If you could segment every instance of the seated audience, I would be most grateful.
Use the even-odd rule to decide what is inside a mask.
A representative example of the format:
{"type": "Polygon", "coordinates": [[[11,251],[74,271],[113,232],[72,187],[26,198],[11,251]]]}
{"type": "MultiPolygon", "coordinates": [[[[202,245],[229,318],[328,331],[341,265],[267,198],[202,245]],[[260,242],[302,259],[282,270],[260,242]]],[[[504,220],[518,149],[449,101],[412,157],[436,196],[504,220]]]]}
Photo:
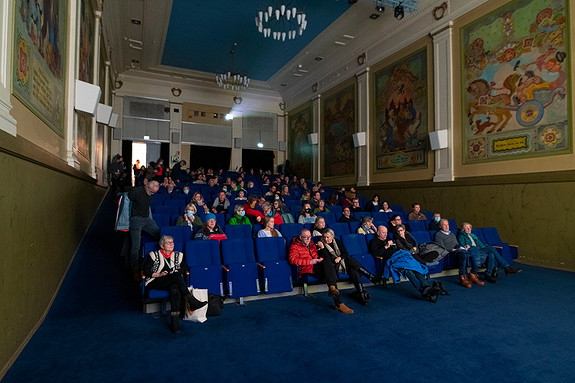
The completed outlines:
{"type": "Polygon", "coordinates": [[[245,192],[242,188],[240,191],[239,189],[237,196],[234,200],[239,201],[245,201],[248,199],[245,196],[245,192]]]}
{"type": "Polygon", "coordinates": [[[387,213],[392,212],[394,211],[389,207],[389,203],[387,201],[383,201],[380,208],[379,212],[383,212],[387,213]]]}
{"type": "Polygon", "coordinates": [[[356,197],[356,189],[352,186],[349,191],[346,191],[344,187],[341,190],[343,194],[342,205],[343,206],[351,206],[353,203],[353,199],[357,198],[356,197]]]}
{"type": "Polygon", "coordinates": [[[422,213],[421,212],[421,207],[419,203],[416,203],[412,204],[412,211],[410,212],[408,216],[408,220],[425,220],[428,218],[422,213]]]}
{"type": "Polygon", "coordinates": [[[321,241],[316,244],[319,250],[318,255],[326,262],[331,262],[335,267],[337,272],[343,273],[347,273],[356,290],[352,295],[356,301],[365,306],[370,298],[370,294],[364,288],[361,278],[362,275],[368,278],[374,284],[380,283],[381,278],[373,274],[363,267],[357,259],[349,256],[345,247],[341,241],[335,238],[333,230],[329,229],[325,229],[321,238],[321,241]]]}
{"type": "Polygon", "coordinates": [[[202,227],[196,234],[193,239],[208,240],[211,236],[215,234],[224,234],[223,230],[217,225],[216,220],[216,216],[212,213],[208,213],[205,217],[206,223],[202,227]]]}
{"type": "Polygon", "coordinates": [[[478,269],[481,265],[480,257],[478,253],[471,253],[459,244],[455,235],[449,229],[449,223],[447,219],[441,219],[440,224],[441,230],[436,233],[434,240],[458,259],[459,263],[459,277],[461,286],[471,289],[472,283],[479,285],[484,285],[484,282],[480,281],[478,277],[478,269]],[[472,262],[471,272],[467,274],[467,262],[470,257],[472,262]]]}
{"type": "Polygon", "coordinates": [[[359,198],[353,198],[352,203],[350,207],[350,211],[355,212],[363,212],[363,210],[361,206],[360,205],[359,198]]]}
{"type": "Polygon", "coordinates": [[[257,196],[253,195],[250,195],[247,199],[246,203],[244,203],[244,209],[246,214],[253,224],[254,223],[259,223],[263,220],[264,216],[262,212],[258,210],[255,209],[258,200],[257,196]]]}
{"type": "Polygon", "coordinates": [[[274,213],[274,217],[276,213],[280,215],[283,222],[284,223],[295,223],[293,216],[290,212],[289,210],[283,203],[280,199],[275,199],[272,205],[272,209],[274,213]]]}
{"type": "Polygon", "coordinates": [[[208,213],[209,209],[207,205],[205,204],[203,196],[198,192],[195,192],[193,196],[191,202],[195,204],[197,208],[197,210],[203,210],[204,213],[208,213]]]}
{"type": "MultiPolygon", "coordinates": [[[[419,266],[414,264],[409,259],[405,259],[411,263],[412,268],[398,267],[398,272],[410,281],[423,298],[432,302],[436,302],[439,295],[450,295],[440,282],[436,282],[432,283],[421,271],[424,269],[419,266]]],[[[377,236],[372,239],[369,244],[369,251],[375,259],[380,259],[385,266],[395,253],[399,250],[395,243],[387,237],[387,227],[380,225],[377,231],[377,236]]],[[[399,262],[395,265],[399,266],[399,262]]]]}
{"type": "Polygon", "coordinates": [[[366,235],[369,234],[375,234],[377,229],[373,223],[373,218],[369,216],[366,216],[362,218],[360,227],[358,228],[357,233],[358,234],[366,235]]]}
{"type": "Polygon", "coordinates": [[[309,202],[310,200],[310,191],[306,189],[302,192],[302,197],[300,199],[301,202],[309,202]]]}
{"type": "Polygon", "coordinates": [[[308,274],[318,279],[326,281],[328,288],[328,296],[333,298],[335,306],[337,310],[346,314],[352,314],[355,312],[346,306],[342,301],[337,285],[337,275],[334,268],[329,260],[325,260],[319,257],[317,249],[315,245],[311,240],[311,234],[309,230],[303,229],[300,233],[299,237],[294,237],[289,248],[289,263],[293,265],[299,266],[299,273],[300,279],[303,275],[308,274]]]}
{"type": "Polygon", "coordinates": [[[390,233],[394,236],[396,235],[396,231],[397,225],[402,224],[402,219],[400,215],[396,214],[395,214],[393,215],[392,215],[389,221],[388,228],[390,233]]]}
{"type": "Polygon", "coordinates": [[[227,213],[230,205],[230,203],[226,195],[226,191],[220,191],[218,197],[214,201],[212,205],[212,212],[215,213],[227,213]]]}
{"type": "Polygon", "coordinates": [[[339,197],[337,193],[333,192],[334,193],[331,193],[329,198],[327,202],[328,206],[331,206],[340,205],[339,197]]]}
{"type": "Polygon", "coordinates": [[[245,214],[244,206],[240,204],[234,206],[234,215],[229,219],[228,224],[233,225],[252,225],[249,219],[245,214]]]}
{"type": "Polygon", "coordinates": [[[149,253],[146,257],[144,265],[144,274],[146,278],[145,283],[146,289],[163,290],[168,291],[171,309],[170,318],[170,328],[173,333],[177,333],[181,332],[179,320],[180,314],[180,310],[185,309],[186,302],[190,306],[190,310],[195,310],[206,305],[208,302],[200,302],[189,292],[186,281],[186,274],[188,267],[184,259],[183,253],[174,251],[174,241],[172,236],[162,236],[159,241],[160,249],[149,253]]]}
{"type": "Polygon", "coordinates": [[[314,226],[312,228],[312,236],[315,237],[321,236],[324,232],[326,228],[325,219],[322,217],[318,216],[315,220],[314,226]]]}
{"type": "MultiPolygon", "coordinates": [[[[189,195],[190,191],[190,189],[188,185],[185,185],[182,190],[183,192],[183,194],[188,195],[189,195]]],[[[189,197],[188,198],[189,200],[189,197]]]]}
{"type": "Polygon", "coordinates": [[[472,233],[472,225],[466,221],[462,226],[462,230],[457,235],[459,243],[471,253],[479,252],[487,256],[485,263],[485,267],[484,280],[492,283],[496,283],[498,266],[494,264],[496,260],[499,265],[504,266],[505,273],[506,275],[518,273],[522,269],[517,269],[509,265],[509,264],[499,253],[495,248],[482,242],[476,235],[472,233]]]}
{"type": "Polygon", "coordinates": [[[303,223],[301,224],[310,223],[314,223],[316,218],[316,216],[313,212],[310,204],[308,203],[304,203],[300,212],[299,218],[298,219],[298,223],[303,223]]]}
{"type": "Polygon", "coordinates": [[[274,217],[269,216],[265,216],[263,222],[263,229],[259,230],[257,235],[259,238],[264,237],[282,237],[281,233],[277,230],[275,229],[274,224],[274,217]]]}
{"type": "Polygon", "coordinates": [[[319,191],[315,191],[313,194],[313,196],[310,202],[313,208],[315,208],[319,207],[319,203],[321,199],[321,195],[319,191]]]}
{"type": "Polygon", "coordinates": [[[368,202],[365,208],[365,211],[370,212],[376,212],[380,211],[379,202],[380,197],[379,194],[375,194],[372,198],[372,200],[368,202]]]}
{"type": "Polygon", "coordinates": [[[320,199],[317,206],[314,210],[314,214],[316,214],[319,212],[323,212],[321,213],[328,212],[329,212],[329,210],[326,206],[326,204],[324,200],[322,199],[320,199]]]}
{"type": "Polygon", "coordinates": [[[337,221],[340,222],[346,223],[353,222],[357,222],[358,220],[353,216],[351,214],[350,208],[347,206],[342,208],[342,217],[337,221]]]}
{"type": "Polygon", "coordinates": [[[179,216],[176,222],[176,226],[189,226],[193,231],[193,226],[202,226],[203,224],[201,220],[197,215],[197,208],[193,203],[189,203],[186,207],[185,213],[183,215],[179,216]]]}
{"type": "Polygon", "coordinates": [[[434,231],[433,230],[437,231],[441,230],[440,224],[441,218],[441,214],[438,212],[434,212],[433,217],[430,223],[429,224],[428,228],[430,231],[434,231]]]}
{"type": "Polygon", "coordinates": [[[281,216],[278,212],[274,212],[272,208],[272,204],[271,203],[266,201],[261,205],[262,209],[262,214],[263,212],[264,217],[269,216],[273,217],[275,222],[275,224],[279,225],[283,224],[283,221],[281,216]]]}
{"type": "MultiPolygon", "coordinates": [[[[426,265],[433,262],[438,259],[439,255],[440,255],[438,251],[432,249],[423,251],[418,246],[417,242],[407,230],[404,224],[399,224],[396,228],[396,235],[394,238],[396,244],[399,250],[404,250],[409,251],[416,260],[421,263],[426,265]]],[[[436,247],[440,249],[442,248],[436,247]]]]}

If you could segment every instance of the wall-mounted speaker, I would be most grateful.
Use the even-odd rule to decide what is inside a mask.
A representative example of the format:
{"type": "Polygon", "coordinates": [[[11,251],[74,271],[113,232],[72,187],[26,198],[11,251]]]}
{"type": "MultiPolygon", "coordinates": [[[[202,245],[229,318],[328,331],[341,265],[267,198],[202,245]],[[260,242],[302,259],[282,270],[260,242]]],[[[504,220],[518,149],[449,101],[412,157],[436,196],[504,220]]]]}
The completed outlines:
{"type": "Polygon", "coordinates": [[[109,124],[108,125],[113,128],[116,128],[118,123],[119,115],[115,113],[112,113],[109,124]]]}
{"type": "Polygon", "coordinates": [[[317,145],[319,141],[318,140],[318,133],[310,133],[312,134],[308,134],[308,143],[311,145],[317,145]]]}
{"type": "Polygon", "coordinates": [[[243,139],[241,138],[234,138],[234,148],[242,148],[243,146],[243,139]]]}
{"type": "Polygon", "coordinates": [[[433,150],[437,150],[444,149],[448,147],[448,131],[444,129],[445,130],[440,130],[432,132],[429,133],[430,143],[431,149],[433,150]]]}
{"type": "Polygon", "coordinates": [[[112,113],[112,107],[104,104],[99,103],[97,109],[96,119],[98,123],[104,124],[108,125],[110,121],[112,113]]]}
{"type": "Polygon", "coordinates": [[[172,143],[175,144],[179,144],[180,142],[180,132],[172,132],[172,143]]]}
{"type": "Polygon", "coordinates": [[[98,103],[100,99],[101,95],[101,90],[98,86],[78,80],[75,80],[75,110],[95,115],[97,111],[98,103]]]}
{"type": "Polygon", "coordinates": [[[361,147],[366,145],[366,133],[364,132],[359,132],[352,135],[353,139],[354,147],[361,147]]]}

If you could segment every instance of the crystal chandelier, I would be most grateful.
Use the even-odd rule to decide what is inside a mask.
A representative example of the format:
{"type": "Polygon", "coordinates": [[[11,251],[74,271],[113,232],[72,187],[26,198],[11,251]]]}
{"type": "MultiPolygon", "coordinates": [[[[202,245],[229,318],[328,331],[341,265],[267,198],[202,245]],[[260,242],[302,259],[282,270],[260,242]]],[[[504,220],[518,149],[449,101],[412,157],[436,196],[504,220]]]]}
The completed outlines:
{"type": "Polygon", "coordinates": [[[220,87],[224,89],[229,89],[239,91],[248,88],[250,81],[249,77],[246,75],[241,75],[234,67],[234,62],[235,48],[237,47],[237,43],[235,42],[232,49],[230,53],[232,56],[232,65],[230,69],[226,72],[220,74],[216,74],[216,84],[220,87]]]}
{"type": "Polygon", "coordinates": [[[285,41],[286,37],[290,40],[295,39],[298,34],[302,35],[307,26],[306,14],[302,11],[300,11],[295,7],[291,7],[284,4],[276,8],[270,5],[258,11],[255,18],[255,22],[259,32],[266,38],[271,37],[275,40],[280,40],[285,41]]]}

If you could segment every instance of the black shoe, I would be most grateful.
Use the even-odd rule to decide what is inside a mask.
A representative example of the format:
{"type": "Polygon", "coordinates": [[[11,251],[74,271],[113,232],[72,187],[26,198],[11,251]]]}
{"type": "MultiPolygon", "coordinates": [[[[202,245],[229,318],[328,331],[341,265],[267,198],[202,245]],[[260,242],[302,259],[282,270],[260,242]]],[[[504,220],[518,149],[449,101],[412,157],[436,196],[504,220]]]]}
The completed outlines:
{"type": "Polygon", "coordinates": [[[170,316],[170,327],[171,331],[175,334],[177,334],[181,332],[180,321],[179,317],[181,313],[177,312],[172,312],[170,316]]]}
{"type": "Polygon", "coordinates": [[[190,311],[194,311],[208,304],[208,302],[202,302],[198,300],[191,294],[190,294],[186,296],[186,300],[189,306],[190,310],[190,311]]]}
{"type": "Polygon", "coordinates": [[[361,291],[356,290],[351,294],[353,299],[359,303],[364,306],[366,306],[370,298],[370,294],[365,290],[361,291]]]}
{"type": "Polygon", "coordinates": [[[428,286],[423,289],[421,293],[423,298],[433,303],[436,303],[438,299],[440,292],[438,288],[428,286]]]}
{"type": "Polygon", "coordinates": [[[446,289],[442,283],[437,281],[438,282],[433,282],[433,287],[439,290],[440,295],[450,295],[449,291],[446,289]]]}
{"type": "Polygon", "coordinates": [[[498,271],[499,271],[498,267],[494,267],[491,274],[491,277],[497,279],[498,275],[498,271]]]}
{"type": "Polygon", "coordinates": [[[497,279],[492,277],[492,275],[487,273],[484,273],[484,280],[491,283],[496,283],[497,281],[497,279]]]}
{"type": "Polygon", "coordinates": [[[507,275],[514,274],[518,273],[522,271],[520,268],[515,268],[511,266],[508,266],[504,268],[506,276],[507,275]]]}

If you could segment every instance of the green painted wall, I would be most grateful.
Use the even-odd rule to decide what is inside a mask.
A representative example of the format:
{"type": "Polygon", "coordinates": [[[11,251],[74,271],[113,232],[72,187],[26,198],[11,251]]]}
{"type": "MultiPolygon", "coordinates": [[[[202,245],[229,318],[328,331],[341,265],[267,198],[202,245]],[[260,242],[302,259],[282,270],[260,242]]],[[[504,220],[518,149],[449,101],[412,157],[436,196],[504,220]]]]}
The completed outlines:
{"type": "Polygon", "coordinates": [[[63,171],[67,165],[54,157],[54,161],[64,164],[60,168],[38,162],[0,150],[0,168],[3,176],[0,191],[0,242],[2,249],[0,259],[0,365],[5,369],[15,354],[43,317],[60,284],[80,242],[92,219],[107,189],[98,186],[88,177],[73,169],[63,171]]]}
{"type": "Polygon", "coordinates": [[[519,245],[520,261],[557,268],[575,270],[575,242],[573,238],[573,216],[575,212],[575,172],[550,172],[525,176],[493,177],[484,177],[475,179],[457,180],[452,183],[439,183],[425,182],[388,186],[374,186],[366,190],[360,187],[360,193],[369,199],[376,192],[392,203],[398,203],[408,210],[413,202],[419,202],[424,210],[438,210],[444,218],[454,218],[459,226],[466,220],[476,227],[496,226],[502,239],[511,244],[519,245]]]}

